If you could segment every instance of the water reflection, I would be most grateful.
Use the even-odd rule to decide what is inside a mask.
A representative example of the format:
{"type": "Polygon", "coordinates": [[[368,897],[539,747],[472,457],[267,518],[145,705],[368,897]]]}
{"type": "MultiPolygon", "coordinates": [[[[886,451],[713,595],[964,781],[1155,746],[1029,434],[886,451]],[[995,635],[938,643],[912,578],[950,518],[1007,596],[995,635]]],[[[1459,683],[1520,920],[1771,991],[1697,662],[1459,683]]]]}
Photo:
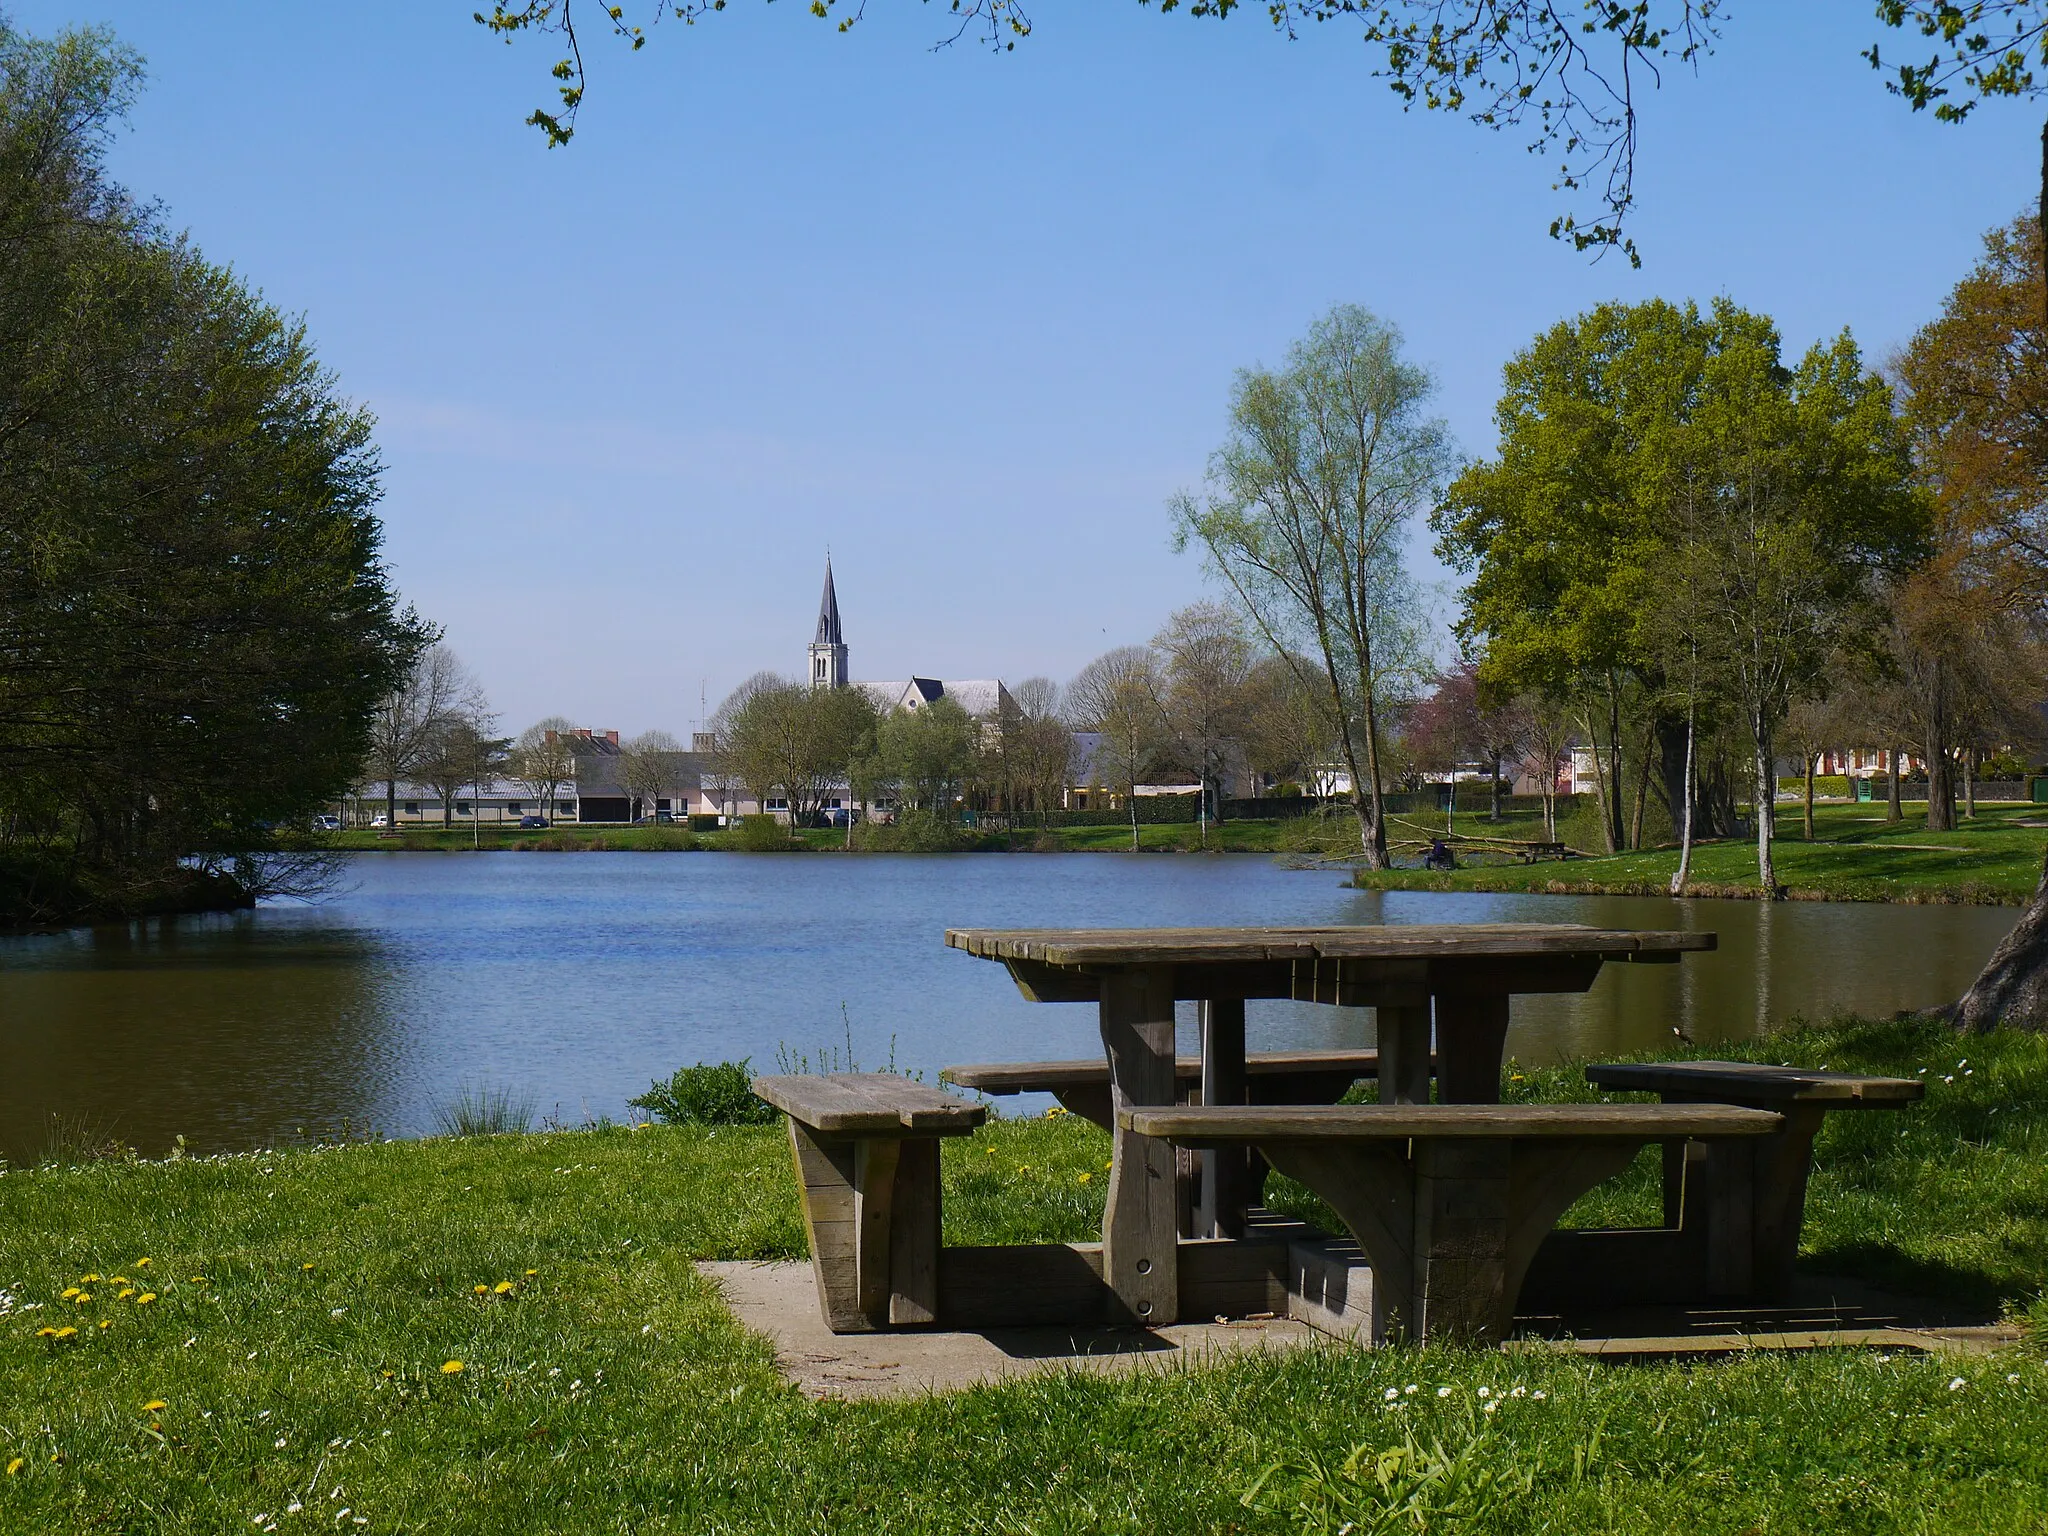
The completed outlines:
{"type": "MultiPolygon", "coordinates": [[[[1919,1007],[1959,994],[2015,915],[2013,910],[1350,891],[1337,873],[1285,871],[1259,858],[965,856],[849,859],[721,855],[381,854],[356,860],[356,888],[331,903],[0,941],[0,1153],[18,1160],[40,1148],[51,1115],[88,1120],[155,1154],[181,1132],[196,1150],[262,1144],[346,1123],[403,1135],[432,1128],[434,1111],[469,1084],[509,1087],[560,1120],[623,1112],[623,1099],[681,1063],[747,1056],[767,1066],[783,1047],[816,1057],[831,1049],[930,1073],[948,1062],[1090,1054],[1098,1049],[1091,1008],[1025,1003],[998,967],[942,948],[945,927],[1542,921],[1717,931],[1721,950],[1664,966],[1610,965],[1589,995],[1517,1000],[1509,1046],[1525,1062],[1654,1046],[1678,1031],[1703,1042],[1743,1036],[1790,1018],[1919,1007]]],[[[1266,1002],[1251,1007],[1255,1046],[1369,1043],[1370,1013],[1266,1002]]]]}

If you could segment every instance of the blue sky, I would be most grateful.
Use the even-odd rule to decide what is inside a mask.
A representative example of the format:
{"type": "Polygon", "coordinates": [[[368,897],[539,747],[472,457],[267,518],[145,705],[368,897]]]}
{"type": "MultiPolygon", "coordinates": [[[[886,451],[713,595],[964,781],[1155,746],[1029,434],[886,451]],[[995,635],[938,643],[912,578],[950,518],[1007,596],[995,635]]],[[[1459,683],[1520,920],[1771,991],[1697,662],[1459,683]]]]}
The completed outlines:
{"type": "MultiPolygon", "coordinates": [[[[1959,129],[1908,114],[1857,55],[1877,32],[1867,4],[1802,1],[1732,8],[1718,53],[1646,100],[1634,230],[1646,263],[1592,262],[1549,240],[1550,178],[1517,140],[1399,109],[1341,24],[1285,42],[1252,6],[1220,25],[1111,0],[1037,0],[1035,34],[1012,53],[932,48],[943,9],[885,0],[848,36],[786,4],[747,0],[693,28],[666,24],[638,56],[591,38],[592,88],[573,147],[552,151],[520,119],[550,94],[547,44],[499,45],[471,21],[472,1],[316,5],[307,0],[0,0],[25,30],[105,22],[148,57],[152,81],[112,159],[118,175],[310,326],[325,360],[381,420],[388,553],[399,583],[484,680],[508,730],[555,712],[601,728],[683,730],[757,667],[801,671],[826,547],[832,548],[856,677],[1068,675],[1108,646],[1141,640],[1206,586],[1196,560],[1171,552],[1164,500],[1201,477],[1236,367],[1280,360],[1289,341],[1333,302],[1359,302],[1394,320],[1441,383],[1441,407],[1468,453],[1487,453],[1500,364],[1543,326],[1608,298],[1728,296],[1777,317],[1793,349],[1848,325],[1874,357],[1903,344],[1972,261],[1982,230],[2019,212],[2039,180],[2039,108],[1996,104],[1959,129]]],[[[1442,580],[1417,534],[1417,569],[1442,580]]]]}

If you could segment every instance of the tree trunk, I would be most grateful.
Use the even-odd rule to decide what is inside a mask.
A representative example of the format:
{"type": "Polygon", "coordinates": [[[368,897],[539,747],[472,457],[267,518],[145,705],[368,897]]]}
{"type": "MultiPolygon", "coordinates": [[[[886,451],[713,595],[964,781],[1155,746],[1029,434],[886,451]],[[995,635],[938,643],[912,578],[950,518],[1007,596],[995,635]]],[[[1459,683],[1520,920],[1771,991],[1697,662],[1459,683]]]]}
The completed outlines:
{"type": "Polygon", "coordinates": [[[1900,789],[1901,754],[1896,746],[1887,747],[1887,759],[1889,766],[1889,779],[1887,821],[1896,823],[1903,819],[1900,789]]]}
{"type": "Polygon", "coordinates": [[[1679,795],[1675,803],[1679,808],[1681,841],[1679,863],[1671,881],[1671,893],[1675,896],[1683,895],[1688,879],[1693,836],[1692,787],[1693,761],[1696,731],[1696,705],[1689,701],[1684,762],[1679,795]]]}
{"type": "Polygon", "coordinates": [[[1976,800],[1975,796],[1977,747],[1971,744],[1963,751],[1963,777],[1964,815],[1966,819],[1974,820],[1976,816],[1976,800]]]}
{"type": "Polygon", "coordinates": [[[1496,753],[1490,757],[1490,799],[1489,822],[1498,823],[1502,820],[1501,793],[1501,756],[1496,753]]]}
{"type": "Polygon", "coordinates": [[[1611,792],[1608,810],[1611,824],[1608,839],[1610,852],[1625,848],[1627,829],[1624,819],[1625,809],[1623,802],[1625,779],[1621,734],[1619,691],[1610,678],[1609,689],[1609,709],[1610,763],[1607,777],[1611,792]]]}
{"type": "Polygon", "coordinates": [[[1948,1021],[1960,1032],[1985,1033],[2000,1025],[2048,1032],[2048,861],[2044,861],[2043,875],[2030,902],[2012,930],[2001,941],[1968,991],[1957,1001],[1929,1012],[1948,1021]]]}
{"type": "Polygon", "coordinates": [[[1781,893],[1775,875],[1772,845],[1776,788],[1771,734],[1759,716],[1753,723],[1755,754],[1755,815],[1760,886],[1767,899],[1777,899],[1781,893]]]}
{"type": "Polygon", "coordinates": [[[1956,829],[1954,762],[1945,745],[1931,744],[1929,752],[1927,818],[1926,824],[1929,831],[1952,831],[1956,829]]]}
{"type": "Polygon", "coordinates": [[[1815,777],[1818,754],[1808,751],[1804,756],[1805,768],[1804,779],[1803,830],[1805,841],[1812,842],[1816,840],[1815,814],[1815,777]]]}
{"type": "Polygon", "coordinates": [[[1611,789],[1614,764],[1612,754],[1603,755],[1598,732],[1593,723],[1596,717],[1590,707],[1583,712],[1594,770],[1596,794],[1599,803],[1605,851],[1610,855],[1618,851],[1617,840],[1618,819],[1614,811],[1615,794],[1611,789]]]}

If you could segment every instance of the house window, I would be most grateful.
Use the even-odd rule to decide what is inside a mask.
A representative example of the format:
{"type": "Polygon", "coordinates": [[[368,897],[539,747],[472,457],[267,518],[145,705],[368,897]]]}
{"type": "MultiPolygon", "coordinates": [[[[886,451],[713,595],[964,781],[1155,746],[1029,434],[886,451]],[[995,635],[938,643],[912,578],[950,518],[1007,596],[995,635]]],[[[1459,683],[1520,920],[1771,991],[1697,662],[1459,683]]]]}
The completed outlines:
{"type": "Polygon", "coordinates": [[[407,801],[402,803],[402,814],[417,816],[420,812],[420,806],[418,801],[407,801]]]}
{"type": "Polygon", "coordinates": [[[462,801],[458,801],[455,808],[458,815],[467,816],[472,814],[471,802],[462,801]]]}
{"type": "Polygon", "coordinates": [[[790,804],[786,798],[771,798],[764,802],[764,809],[769,812],[787,812],[790,804]]]}
{"type": "Polygon", "coordinates": [[[505,807],[506,813],[515,816],[523,815],[523,801],[508,801],[505,807]]]}

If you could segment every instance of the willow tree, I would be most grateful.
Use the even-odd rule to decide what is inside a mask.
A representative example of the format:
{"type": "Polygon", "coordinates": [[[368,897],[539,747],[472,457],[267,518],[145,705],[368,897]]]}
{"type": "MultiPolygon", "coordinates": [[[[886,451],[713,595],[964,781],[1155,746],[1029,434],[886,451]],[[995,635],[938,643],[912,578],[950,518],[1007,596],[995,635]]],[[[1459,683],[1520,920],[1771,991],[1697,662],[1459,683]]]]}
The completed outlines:
{"type": "Polygon", "coordinates": [[[1273,652],[1301,669],[1297,678],[1328,719],[1350,781],[1362,849],[1371,868],[1386,867],[1387,851],[1381,771],[1381,718],[1392,694],[1415,679],[1416,592],[1401,559],[1412,519],[1434,506],[1454,466],[1455,451],[1444,423],[1425,410],[1435,388],[1428,371],[1403,359],[1399,330],[1357,305],[1339,305],[1311,326],[1279,370],[1252,368],[1239,372],[1231,396],[1229,437],[1211,458],[1204,494],[1181,493],[1172,502],[1177,548],[1198,544],[1273,652]]]}

